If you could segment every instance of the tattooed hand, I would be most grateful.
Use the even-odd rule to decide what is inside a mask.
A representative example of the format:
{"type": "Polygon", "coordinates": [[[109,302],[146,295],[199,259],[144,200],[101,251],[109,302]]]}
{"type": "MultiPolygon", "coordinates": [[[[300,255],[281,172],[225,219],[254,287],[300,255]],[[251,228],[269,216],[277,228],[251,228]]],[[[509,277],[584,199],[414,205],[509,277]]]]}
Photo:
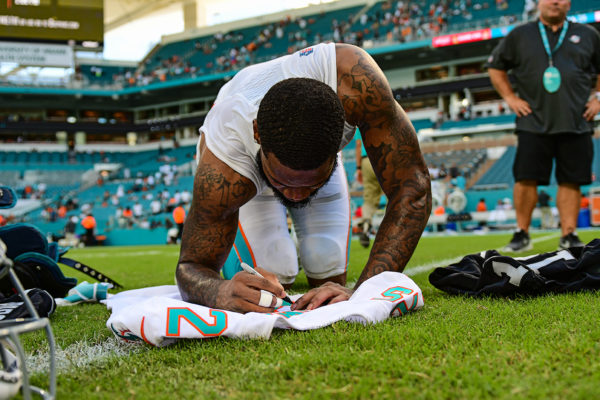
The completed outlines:
{"type": "Polygon", "coordinates": [[[223,280],[211,270],[200,268],[196,265],[186,264],[179,264],[177,279],[183,300],[201,304],[208,307],[234,311],[242,313],[251,312],[274,312],[277,298],[282,298],[288,295],[273,273],[257,268],[264,277],[259,277],[243,271],[238,272],[231,280],[223,280]],[[265,290],[277,297],[272,297],[270,306],[264,307],[258,305],[261,298],[261,290],[265,290]],[[199,296],[197,298],[191,296],[199,296]]]}

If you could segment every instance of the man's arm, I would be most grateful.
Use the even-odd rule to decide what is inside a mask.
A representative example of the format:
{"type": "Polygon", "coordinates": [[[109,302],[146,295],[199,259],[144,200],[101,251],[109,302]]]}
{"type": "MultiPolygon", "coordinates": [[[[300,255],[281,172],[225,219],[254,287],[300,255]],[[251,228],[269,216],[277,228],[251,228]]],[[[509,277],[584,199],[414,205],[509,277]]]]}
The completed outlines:
{"type": "Polygon", "coordinates": [[[600,94],[600,73],[596,80],[596,87],[592,91],[591,95],[586,105],[586,109],[583,115],[587,121],[592,121],[595,117],[600,111],[600,100],[597,95],[600,94]]]}
{"type": "Polygon", "coordinates": [[[420,149],[414,128],[407,116],[395,99],[385,76],[372,58],[363,50],[355,46],[337,45],[338,69],[338,92],[346,113],[346,119],[351,123],[358,125],[362,135],[365,148],[381,186],[388,199],[385,215],[377,233],[369,259],[355,287],[360,286],[366,279],[385,271],[403,271],[414,251],[425,227],[431,211],[431,194],[429,173],[420,149]]]}
{"type": "Polygon", "coordinates": [[[260,289],[266,290],[280,297],[284,296],[282,287],[268,280],[245,273],[237,273],[232,280],[223,280],[220,275],[220,270],[227,258],[232,247],[237,230],[239,208],[256,194],[256,188],[251,181],[234,171],[211,153],[202,141],[200,148],[199,162],[194,182],[194,190],[192,204],[184,226],[179,260],[176,272],[177,283],[183,300],[211,307],[242,312],[270,312],[272,308],[259,307],[260,289]]]}
{"type": "MultiPolygon", "coordinates": [[[[355,290],[366,280],[384,271],[403,271],[414,251],[425,227],[431,211],[431,191],[429,174],[420,149],[414,128],[406,115],[394,98],[388,83],[383,73],[372,58],[363,50],[354,45],[336,45],[338,73],[338,85],[337,92],[344,107],[347,121],[359,126],[365,148],[381,186],[388,199],[385,215],[377,234],[369,258],[355,286],[355,290]]],[[[353,292],[341,286],[334,284],[326,284],[307,293],[293,305],[293,309],[313,309],[326,302],[330,304],[348,299],[353,292]]]]}
{"type": "Polygon", "coordinates": [[[513,90],[506,71],[492,68],[488,68],[488,72],[491,82],[498,93],[507,103],[510,108],[520,117],[528,115],[532,112],[530,105],[524,100],[517,96],[513,90]]]}

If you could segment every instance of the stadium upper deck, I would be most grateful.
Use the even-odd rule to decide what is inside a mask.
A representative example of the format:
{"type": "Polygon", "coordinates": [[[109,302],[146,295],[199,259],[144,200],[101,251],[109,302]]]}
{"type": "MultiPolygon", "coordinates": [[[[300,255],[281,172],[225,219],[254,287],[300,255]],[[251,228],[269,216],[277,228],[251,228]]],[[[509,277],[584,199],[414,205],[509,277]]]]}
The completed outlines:
{"type": "MultiPolygon", "coordinates": [[[[221,79],[223,73],[234,72],[247,65],[267,60],[322,41],[330,41],[352,43],[366,48],[377,54],[381,52],[399,52],[415,47],[430,47],[434,37],[453,32],[464,32],[482,28],[505,27],[533,16],[527,10],[526,2],[519,0],[500,0],[496,1],[480,0],[464,1],[424,0],[409,2],[384,1],[372,3],[351,0],[337,3],[336,8],[326,11],[317,7],[310,8],[294,13],[280,13],[265,17],[265,22],[257,25],[255,19],[221,26],[189,31],[167,37],[138,65],[109,63],[86,60],[79,61],[75,73],[65,79],[58,79],[54,82],[45,82],[45,86],[54,86],[67,88],[114,89],[144,86],[173,80],[206,79],[221,79]]],[[[571,15],[597,9],[593,0],[581,0],[573,4],[571,15]]],[[[28,85],[26,82],[9,75],[2,78],[2,83],[8,86],[28,85]]]]}
{"type": "MultiPolygon", "coordinates": [[[[385,72],[398,100],[408,113],[422,138],[451,137],[511,131],[513,117],[492,88],[483,65],[492,48],[513,24],[532,15],[527,13],[527,2],[520,0],[458,0],[380,1],[348,0],[218,26],[191,30],[166,37],[140,64],[80,61],[75,73],[55,85],[36,86],[13,83],[7,75],[0,89],[0,140],[16,142],[21,140],[56,143],[114,142],[119,143],[141,143],[168,138],[193,138],[221,85],[246,64],[274,57],[322,40],[331,40],[360,44],[370,52],[385,72]],[[486,28],[468,33],[451,34],[478,28],[486,28]]],[[[585,16],[587,22],[598,24],[597,0],[573,1],[571,14],[585,16]]]]}

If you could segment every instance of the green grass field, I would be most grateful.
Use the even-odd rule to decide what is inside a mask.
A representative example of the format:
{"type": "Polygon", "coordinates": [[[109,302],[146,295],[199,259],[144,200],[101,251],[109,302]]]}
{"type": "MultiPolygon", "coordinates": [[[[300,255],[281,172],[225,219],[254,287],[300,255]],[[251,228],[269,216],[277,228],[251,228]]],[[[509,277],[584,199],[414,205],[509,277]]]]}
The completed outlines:
{"type": "MultiPolygon", "coordinates": [[[[391,399],[412,397],[430,399],[533,398],[591,399],[600,397],[600,293],[586,293],[546,296],[530,299],[476,299],[450,296],[432,287],[427,280],[432,268],[445,265],[467,254],[501,247],[509,241],[510,233],[479,236],[427,236],[422,239],[406,271],[422,289],[426,305],[422,310],[372,326],[340,322],[326,328],[304,332],[275,330],[270,340],[235,340],[224,338],[181,342],[165,348],[117,343],[105,325],[110,314],[102,304],[86,304],[57,309],[51,320],[57,342],[62,351],[59,360],[58,399],[223,399],[391,399]]],[[[104,247],[72,250],[68,254],[109,275],[129,289],[172,283],[179,249],[174,246],[104,247]]],[[[369,253],[356,242],[352,242],[349,276],[351,282],[358,278],[369,253]]],[[[532,234],[535,250],[528,254],[556,250],[559,232],[541,232],[532,234]]],[[[40,334],[31,334],[26,339],[27,350],[38,359],[47,351],[40,334]]],[[[291,293],[305,292],[309,289],[302,272],[291,293]]],[[[584,243],[600,235],[600,230],[579,231],[584,243]]],[[[44,384],[46,377],[42,371],[33,376],[36,384],[44,384]]],[[[65,274],[86,280],[75,271],[64,267],[65,274]]]]}

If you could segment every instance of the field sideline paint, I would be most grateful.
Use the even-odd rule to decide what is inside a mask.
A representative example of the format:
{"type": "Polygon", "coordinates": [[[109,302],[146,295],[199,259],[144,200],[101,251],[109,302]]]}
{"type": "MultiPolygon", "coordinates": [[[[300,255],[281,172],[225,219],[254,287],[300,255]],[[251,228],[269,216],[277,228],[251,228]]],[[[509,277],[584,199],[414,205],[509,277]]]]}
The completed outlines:
{"type": "MultiPolygon", "coordinates": [[[[170,251],[156,250],[149,250],[128,252],[118,253],[118,257],[133,257],[153,255],[170,255],[179,256],[179,248],[175,251],[169,250],[170,251]]],[[[115,253],[107,252],[97,252],[95,253],[86,253],[85,258],[102,258],[115,257],[115,253]]]]}
{"type": "MultiPolygon", "coordinates": [[[[439,261],[434,261],[430,263],[419,266],[412,267],[405,270],[404,273],[409,276],[413,276],[421,273],[426,272],[438,267],[444,267],[451,264],[455,263],[461,260],[465,256],[460,256],[439,261]]],[[[559,234],[553,233],[552,234],[546,235],[531,239],[531,243],[538,243],[553,239],[559,238],[559,234]]],[[[496,249],[496,250],[502,253],[502,248],[496,249]]]]}
{"type": "MultiPolygon", "coordinates": [[[[145,347],[137,345],[124,343],[114,337],[110,337],[105,341],[91,345],[85,342],[77,342],[64,349],[57,346],[56,353],[56,363],[57,373],[64,373],[87,367],[88,365],[109,359],[115,357],[123,357],[140,352],[145,347]]],[[[49,352],[46,350],[33,355],[28,354],[26,358],[28,371],[32,374],[41,373],[46,373],[48,369],[49,352]]]]}

